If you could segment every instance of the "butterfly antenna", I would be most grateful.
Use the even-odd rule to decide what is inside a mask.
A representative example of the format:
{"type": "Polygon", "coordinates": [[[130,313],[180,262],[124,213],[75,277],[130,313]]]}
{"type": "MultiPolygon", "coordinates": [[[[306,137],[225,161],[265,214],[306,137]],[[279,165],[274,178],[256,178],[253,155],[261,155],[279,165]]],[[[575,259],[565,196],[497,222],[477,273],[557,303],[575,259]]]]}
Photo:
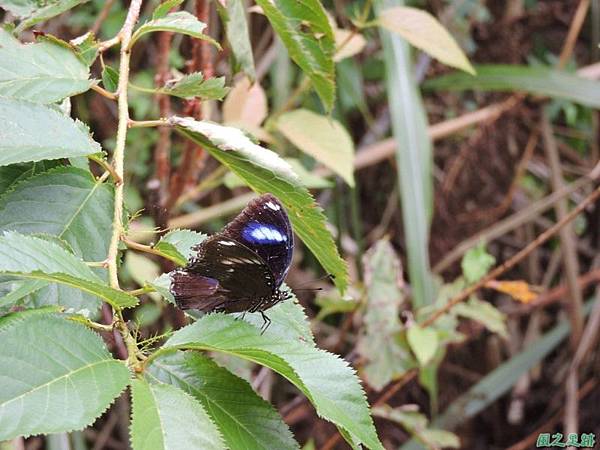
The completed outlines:
{"type": "Polygon", "coordinates": [[[305,286],[309,284],[313,284],[313,283],[326,279],[330,279],[332,282],[335,278],[334,274],[329,273],[321,277],[302,284],[297,288],[294,289],[295,291],[300,290],[313,290],[311,291],[319,290],[323,290],[323,288],[302,289],[302,286],[305,286]]]}

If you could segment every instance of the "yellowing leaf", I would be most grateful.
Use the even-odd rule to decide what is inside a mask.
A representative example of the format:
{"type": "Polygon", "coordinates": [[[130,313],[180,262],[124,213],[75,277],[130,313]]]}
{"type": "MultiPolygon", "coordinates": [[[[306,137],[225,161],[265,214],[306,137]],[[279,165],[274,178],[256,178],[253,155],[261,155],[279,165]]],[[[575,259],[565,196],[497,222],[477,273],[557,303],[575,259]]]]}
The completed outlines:
{"type": "Polygon", "coordinates": [[[438,347],[438,337],[436,331],[430,328],[423,328],[417,325],[412,325],[407,331],[407,336],[408,342],[413,352],[417,358],[421,366],[425,365],[432,359],[436,352],[438,347]]]}
{"type": "Polygon", "coordinates": [[[399,6],[383,10],[378,19],[379,25],[399,35],[412,45],[426,52],[443,63],[474,75],[475,71],[465,55],[448,31],[428,12],[415,8],[399,6]]]}
{"type": "Polygon", "coordinates": [[[336,45],[336,52],[333,59],[336,63],[344,59],[356,55],[362,51],[366,44],[365,38],[360,34],[344,29],[334,29],[334,34],[336,45]]]}
{"type": "Polygon", "coordinates": [[[277,122],[277,129],[290,141],[301,150],[310,155],[343,178],[350,186],[354,185],[353,171],[354,145],[349,134],[343,126],[335,120],[304,109],[299,109],[281,115],[277,122]]]}
{"type": "Polygon", "coordinates": [[[493,289],[506,294],[516,300],[526,304],[529,303],[537,298],[537,294],[533,292],[529,284],[524,281],[500,281],[492,280],[484,285],[488,288],[493,289]]]}
{"type": "Polygon", "coordinates": [[[225,123],[233,123],[250,126],[252,128],[259,127],[268,114],[268,109],[266,96],[261,86],[257,83],[251,84],[249,79],[245,77],[236,83],[227,96],[223,105],[223,119],[225,123]]]}

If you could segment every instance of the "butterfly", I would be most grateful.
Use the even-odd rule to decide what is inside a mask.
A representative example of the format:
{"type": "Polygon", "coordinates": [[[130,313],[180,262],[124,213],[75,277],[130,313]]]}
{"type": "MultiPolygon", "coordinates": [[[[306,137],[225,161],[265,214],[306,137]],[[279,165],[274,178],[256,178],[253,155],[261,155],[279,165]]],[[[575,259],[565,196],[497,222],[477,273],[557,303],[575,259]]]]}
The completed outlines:
{"type": "Polygon", "coordinates": [[[188,262],[186,266],[170,273],[171,283],[170,289],[179,308],[184,309],[195,309],[205,312],[260,312],[264,322],[263,333],[272,321],[263,312],[274,305],[291,297],[291,293],[279,289],[290,268],[294,246],[293,232],[287,213],[279,200],[271,194],[264,194],[250,202],[242,212],[219,232],[206,239],[193,249],[196,253],[188,262]]]}

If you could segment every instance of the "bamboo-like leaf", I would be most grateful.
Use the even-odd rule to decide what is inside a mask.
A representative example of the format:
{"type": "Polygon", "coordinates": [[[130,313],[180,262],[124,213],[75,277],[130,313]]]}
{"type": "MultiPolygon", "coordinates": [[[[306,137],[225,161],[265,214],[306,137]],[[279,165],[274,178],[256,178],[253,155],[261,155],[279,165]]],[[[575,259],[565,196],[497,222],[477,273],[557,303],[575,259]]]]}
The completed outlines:
{"type": "MultiPolygon", "coordinates": [[[[430,269],[428,249],[430,221],[432,208],[432,154],[431,143],[428,135],[426,118],[418,88],[412,74],[412,66],[408,44],[397,36],[391,35],[387,30],[380,30],[384,51],[386,70],[387,92],[392,121],[392,129],[397,143],[396,158],[398,164],[403,223],[408,257],[408,271],[411,285],[413,289],[413,306],[418,307],[432,303],[434,298],[433,280],[430,269]]],[[[401,2],[397,0],[378,0],[375,4],[380,17],[385,6],[398,6],[401,2]]]]}
{"type": "Polygon", "coordinates": [[[276,125],[278,130],[299,149],[310,155],[343,178],[350,186],[354,186],[354,178],[353,174],[354,168],[354,145],[348,132],[337,120],[317,114],[309,110],[299,109],[282,114],[278,119],[276,125]]]}
{"type": "Polygon", "coordinates": [[[0,440],[8,440],[15,437],[43,433],[53,433],[81,429],[90,424],[101,415],[129,383],[129,371],[123,362],[112,358],[100,337],[83,326],[46,313],[25,312],[12,315],[0,319],[0,379],[0,440]]]}
{"type": "Polygon", "coordinates": [[[153,361],[147,372],[147,377],[151,382],[166,383],[176,386],[191,395],[200,402],[219,429],[228,447],[234,449],[271,449],[286,450],[299,448],[288,427],[271,405],[255,393],[249,384],[218,365],[209,358],[197,352],[179,352],[174,354],[163,356],[153,361]]]}
{"type": "Polygon", "coordinates": [[[8,97],[46,104],[58,102],[65,98],[88,90],[93,83],[89,78],[89,69],[76,54],[65,45],[61,45],[53,40],[42,40],[38,43],[28,44],[22,44],[4,29],[0,29],[0,84],[0,95],[8,97]]]}
{"type": "Polygon", "coordinates": [[[286,47],[291,58],[311,80],[327,111],[332,110],[335,97],[335,73],[333,59],[335,48],[335,41],[332,29],[322,3],[318,0],[304,0],[300,2],[293,0],[257,0],[257,4],[261,7],[279,37],[286,47]]]}
{"type": "Polygon", "coordinates": [[[196,97],[207,100],[221,100],[227,93],[229,89],[224,86],[225,82],[225,77],[214,77],[205,80],[201,72],[195,72],[184,76],[180,79],[167,82],[164,87],[157,90],[157,92],[188,99],[196,97]]]}
{"type": "Polygon", "coordinates": [[[269,367],[286,378],[300,389],[314,405],[319,415],[331,421],[346,432],[355,444],[362,443],[370,449],[384,449],[378,438],[369,413],[369,408],[357,378],[347,363],[334,355],[307,344],[301,340],[274,338],[268,332],[262,335],[256,327],[242,321],[236,321],[233,317],[221,314],[210,314],[202,318],[195,323],[176,332],[165,344],[164,349],[172,348],[216,351],[231,354],[269,367]]]}
{"type": "Polygon", "coordinates": [[[132,382],[132,417],[130,433],[133,450],[168,450],[191,449],[210,449],[218,450],[225,449],[220,433],[200,403],[182,390],[170,385],[152,385],[139,379],[132,382]]]}
{"type": "Polygon", "coordinates": [[[533,67],[513,65],[481,65],[475,67],[478,75],[472,76],[457,72],[430,80],[424,83],[424,88],[428,89],[461,91],[466,90],[525,92],[536,95],[563,99],[594,108],[600,108],[600,82],[586,79],[574,74],[547,67],[533,67]]]}
{"type": "Polygon", "coordinates": [[[218,160],[227,166],[241,178],[254,190],[260,193],[271,192],[281,200],[288,211],[294,230],[320,262],[327,272],[334,275],[336,286],[343,292],[347,283],[347,267],[340,257],[331,235],[325,227],[325,217],[306,188],[301,185],[298,178],[289,165],[275,153],[254,143],[239,129],[221,126],[210,122],[196,121],[190,118],[174,117],[170,118],[172,124],[183,134],[204,147],[218,160]]]}
{"type": "Polygon", "coordinates": [[[450,66],[458,68],[473,75],[476,73],[465,55],[456,42],[444,27],[439,23],[437,19],[427,12],[416,8],[400,6],[395,6],[380,11],[378,19],[379,25],[400,36],[414,46],[428,53],[440,61],[450,66]]]}
{"type": "Polygon", "coordinates": [[[84,156],[100,152],[100,146],[92,140],[86,127],[62,114],[55,109],[21,100],[0,97],[0,123],[2,123],[2,138],[0,142],[0,166],[23,162],[84,156]]]}
{"type": "Polygon", "coordinates": [[[82,261],[56,244],[36,237],[22,235],[14,232],[6,232],[0,235],[0,273],[26,279],[41,280],[63,284],[73,287],[94,295],[117,307],[130,307],[137,305],[137,299],[121,291],[113,289],[103,284],[102,280],[82,261]]]}

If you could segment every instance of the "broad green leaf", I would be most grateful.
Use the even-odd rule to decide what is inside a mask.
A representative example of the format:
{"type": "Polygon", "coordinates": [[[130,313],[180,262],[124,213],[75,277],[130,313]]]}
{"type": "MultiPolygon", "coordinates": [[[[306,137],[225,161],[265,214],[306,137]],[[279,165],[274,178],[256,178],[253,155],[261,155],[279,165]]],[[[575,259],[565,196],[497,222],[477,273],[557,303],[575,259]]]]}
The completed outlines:
{"type": "Polygon", "coordinates": [[[0,166],[0,196],[18,183],[34,175],[41,173],[54,167],[62,165],[61,161],[53,161],[47,160],[38,162],[14,164],[5,166],[0,166]]]}
{"type": "Polygon", "coordinates": [[[414,361],[406,344],[400,338],[402,327],[399,318],[400,308],[405,300],[404,284],[402,278],[401,264],[390,243],[386,240],[380,240],[365,254],[364,265],[367,303],[364,318],[364,331],[359,335],[358,350],[366,362],[363,368],[362,375],[369,384],[379,391],[392,380],[400,376],[415,365],[414,361]]]}
{"type": "Polygon", "coordinates": [[[275,449],[282,450],[299,448],[287,426],[272,406],[255,393],[249,383],[219,366],[209,358],[197,352],[179,352],[174,354],[162,356],[153,361],[145,374],[151,382],[172,384],[194,397],[204,408],[219,429],[227,446],[232,449],[275,449]]]}
{"type": "Polygon", "coordinates": [[[457,91],[470,90],[517,92],[521,91],[536,95],[567,100],[594,108],[600,108],[600,82],[583,78],[574,74],[547,67],[533,67],[514,65],[483,65],[475,67],[478,75],[474,76],[458,73],[454,73],[429,80],[424,83],[424,88],[438,90],[453,90],[457,91]]]}
{"type": "Polygon", "coordinates": [[[0,197],[0,230],[12,230],[23,234],[44,233],[54,235],[65,240],[71,247],[76,255],[90,261],[102,261],[107,255],[111,234],[113,203],[113,189],[111,185],[96,181],[87,171],[72,167],[62,166],[29,178],[15,185],[11,191],[0,197]]]}
{"type": "Polygon", "coordinates": [[[473,75],[476,73],[465,55],[448,31],[439,23],[437,19],[427,12],[416,8],[401,6],[396,6],[391,8],[380,10],[377,21],[379,25],[400,36],[414,46],[424,51],[440,61],[450,66],[458,68],[473,75]]]}
{"type": "MultiPolygon", "coordinates": [[[[412,302],[415,309],[434,302],[434,285],[429,262],[429,233],[433,202],[432,157],[432,149],[427,127],[427,120],[418,87],[414,78],[410,50],[407,43],[384,29],[380,29],[380,33],[383,45],[386,71],[387,98],[390,109],[393,134],[397,143],[396,153],[402,214],[408,262],[408,273],[413,293],[412,302]]],[[[374,5],[380,17],[385,7],[401,5],[402,0],[377,0],[374,5]]]]}
{"type": "Polygon", "coordinates": [[[413,352],[417,358],[421,366],[426,365],[434,356],[438,348],[438,337],[436,331],[431,328],[423,328],[415,324],[408,328],[407,333],[407,339],[413,352]]]}
{"type": "Polygon", "coordinates": [[[221,100],[229,90],[225,86],[225,77],[215,77],[205,80],[201,72],[195,72],[184,76],[178,80],[168,81],[165,86],[157,91],[158,92],[186,99],[197,97],[206,100],[221,100]]]}
{"type": "Polygon", "coordinates": [[[88,90],[93,82],[89,77],[89,69],[79,58],[75,53],[65,46],[50,40],[42,40],[38,43],[28,44],[22,44],[5,30],[0,28],[0,33],[6,35],[1,38],[0,55],[0,95],[13,98],[27,100],[37,103],[48,104],[58,102],[65,98],[88,90]]]}
{"type": "Polygon", "coordinates": [[[322,3],[318,0],[304,0],[300,2],[293,0],[257,0],[256,2],[262,9],[279,37],[286,47],[290,57],[302,70],[309,78],[328,112],[332,110],[335,97],[335,74],[333,58],[335,50],[335,41],[332,29],[322,3]]]}
{"type": "Polygon", "coordinates": [[[118,89],[119,77],[119,73],[115,69],[108,65],[104,65],[101,76],[102,77],[102,81],[104,88],[110,92],[114,92],[118,89]]]}
{"type": "Polygon", "coordinates": [[[369,409],[358,379],[346,362],[334,355],[298,340],[275,339],[267,332],[262,336],[256,327],[223,314],[211,314],[203,317],[193,324],[177,331],[165,344],[163,348],[196,349],[222,352],[234,355],[268,367],[284,376],[304,393],[315,407],[319,415],[331,421],[351,435],[353,441],[361,442],[370,449],[382,449],[369,413],[369,409]]]}
{"type": "Polygon", "coordinates": [[[18,436],[69,431],[86,427],[102,414],[129,383],[129,372],[124,362],[113,359],[99,336],[83,326],[50,314],[28,314],[18,313],[11,317],[10,322],[0,327],[0,377],[2,381],[0,388],[0,440],[7,440],[18,436]]]}
{"type": "Polygon", "coordinates": [[[134,450],[168,450],[191,449],[225,449],[220,433],[199,402],[183,391],[171,385],[153,385],[138,379],[132,382],[132,418],[130,431],[131,443],[134,450]]]}
{"type": "Polygon", "coordinates": [[[506,338],[508,337],[508,332],[506,322],[506,315],[489,303],[472,296],[468,301],[457,304],[453,309],[453,313],[458,315],[478,322],[482,324],[490,331],[506,338]]]}
{"type": "Polygon", "coordinates": [[[478,281],[485,276],[495,263],[495,257],[487,253],[485,245],[482,241],[478,246],[469,249],[462,259],[461,264],[462,271],[465,278],[468,283],[473,283],[478,281]]]}
{"type": "Polygon", "coordinates": [[[92,140],[87,129],[81,124],[65,116],[53,108],[24,101],[4,97],[0,97],[0,123],[2,123],[2,138],[0,142],[0,166],[22,162],[64,158],[89,155],[101,151],[100,145],[92,140]]]}
{"type": "Polygon", "coordinates": [[[200,21],[193,15],[185,11],[170,12],[166,15],[149,21],[140,26],[134,33],[131,40],[130,47],[132,47],[139,38],[148,33],[159,31],[167,31],[184,34],[199,39],[205,40],[211,43],[220,49],[220,45],[209,36],[202,34],[207,25],[200,21]]]}
{"type": "Polygon", "coordinates": [[[77,288],[85,292],[92,294],[117,307],[129,307],[137,304],[137,299],[121,291],[110,288],[79,259],[56,244],[36,237],[22,235],[14,232],[6,232],[0,235],[0,274],[12,275],[21,278],[54,282],[77,288]]]}
{"type": "MultiPolygon", "coordinates": [[[[233,57],[233,74],[241,70],[248,76],[250,80],[254,81],[255,77],[255,70],[254,61],[246,17],[245,2],[242,0],[227,0],[225,9],[224,7],[218,9],[225,27],[226,34],[231,50],[233,57]]],[[[217,1],[218,6],[222,5],[217,1]]]]}
{"type": "Polygon", "coordinates": [[[170,11],[173,8],[180,5],[185,0],[166,0],[158,5],[154,11],[152,17],[153,20],[161,19],[167,15],[170,11]]]}
{"type": "Polygon", "coordinates": [[[0,3],[0,7],[11,12],[20,18],[24,19],[17,28],[17,33],[31,26],[60,14],[80,4],[84,3],[89,0],[51,0],[47,1],[31,0],[4,0],[0,3]]]}
{"type": "Polygon", "coordinates": [[[281,200],[287,210],[296,233],[316,257],[327,272],[333,275],[336,286],[343,292],[347,284],[347,267],[339,255],[331,235],[326,228],[324,215],[311,196],[288,164],[275,153],[254,143],[239,129],[221,126],[210,122],[196,121],[190,118],[175,117],[170,118],[172,124],[184,135],[203,146],[214,157],[229,168],[241,178],[254,190],[260,193],[271,192],[281,200]]]}
{"type": "Polygon", "coordinates": [[[204,234],[189,230],[172,230],[163,236],[155,246],[154,249],[158,250],[162,253],[170,256],[170,259],[175,261],[180,265],[185,265],[193,253],[193,247],[201,243],[207,236],[204,234]]]}
{"type": "Polygon", "coordinates": [[[337,120],[317,114],[304,108],[282,114],[278,119],[276,125],[278,130],[290,141],[302,151],[310,155],[343,178],[350,186],[354,186],[354,179],[353,175],[354,167],[354,145],[348,132],[337,120]]]}

